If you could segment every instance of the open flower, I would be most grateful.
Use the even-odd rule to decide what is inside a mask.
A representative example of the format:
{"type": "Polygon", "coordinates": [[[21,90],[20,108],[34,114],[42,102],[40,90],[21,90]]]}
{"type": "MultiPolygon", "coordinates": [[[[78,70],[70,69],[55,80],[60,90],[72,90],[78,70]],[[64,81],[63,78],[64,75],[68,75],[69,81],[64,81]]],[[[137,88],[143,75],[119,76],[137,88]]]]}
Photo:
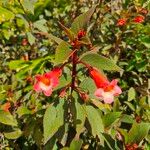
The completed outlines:
{"type": "Polygon", "coordinates": [[[101,99],[106,103],[107,103],[111,104],[114,100],[114,97],[120,95],[122,93],[121,88],[117,85],[117,81],[116,79],[111,81],[112,82],[109,82],[106,76],[105,76],[96,69],[92,69],[91,71],[90,69],[90,75],[92,79],[93,79],[97,87],[97,89],[94,94],[96,96],[101,99]]]}
{"type": "Polygon", "coordinates": [[[137,16],[132,20],[136,23],[143,23],[145,19],[145,17],[143,16],[137,16]]]}
{"type": "Polygon", "coordinates": [[[120,18],[122,19],[118,19],[117,24],[117,26],[122,26],[126,24],[126,19],[124,18],[120,18]]]}
{"type": "Polygon", "coordinates": [[[37,92],[43,92],[46,96],[50,96],[52,93],[53,88],[55,88],[59,83],[59,76],[60,78],[62,71],[58,68],[57,68],[53,69],[53,70],[42,75],[36,75],[35,77],[37,81],[36,82],[34,85],[34,90],[37,92]]]}

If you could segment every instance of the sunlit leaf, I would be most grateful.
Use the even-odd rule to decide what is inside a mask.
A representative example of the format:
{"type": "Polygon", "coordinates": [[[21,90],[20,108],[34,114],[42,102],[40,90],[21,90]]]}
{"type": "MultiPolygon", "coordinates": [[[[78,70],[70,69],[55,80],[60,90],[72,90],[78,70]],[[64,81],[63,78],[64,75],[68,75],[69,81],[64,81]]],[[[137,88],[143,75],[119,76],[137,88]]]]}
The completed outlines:
{"type": "Polygon", "coordinates": [[[4,135],[7,139],[15,139],[19,138],[22,134],[22,131],[19,129],[11,132],[5,132],[4,135]]]}
{"type": "Polygon", "coordinates": [[[86,107],[87,118],[90,124],[93,136],[99,135],[97,136],[101,137],[101,133],[105,132],[104,131],[104,127],[103,122],[101,116],[101,115],[98,111],[98,109],[97,109],[92,106],[89,105],[87,106],[86,107]]]}
{"type": "Polygon", "coordinates": [[[146,123],[143,122],[139,123],[134,123],[128,134],[128,139],[127,143],[140,143],[148,133],[150,128],[150,123],[146,123]]]}
{"type": "Polygon", "coordinates": [[[7,112],[0,110],[0,123],[7,124],[5,125],[17,126],[17,120],[9,113],[11,112],[7,112]]]}
{"type": "Polygon", "coordinates": [[[80,140],[72,140],[72,142],[71,142],[69,150],[80,150],[83,142],[80,138],[80,140]]]}
{"type": "Polygon", "coordinates": [[[24,115],[31,114],[31,112],[28,108],[24,106],[20,106],[17,110],[17,113],[19,117],[23,116],[24,115]]]}
{"type": "Polygon", "coordinates": [[[121,114],[121,112],[109,112],[111,113],[107,113],[103,118],[103,122],[105,127],[109,127],[110,126],[119,118],[120,118],[121,114]]]}
{"type": "Polygon", "coordinates": [[[70,45],[66,42],[64,41],[60,43],[56,49],[55,58],[55,65],[57,65],[63,63],[67,61],[69,56],[71,53],[70,45]]]}
{"type": "Polygon", "coordinates": [[[135,89],[132,87],[128,90],[128,101],[134,100],[136,95],[135,89]]]}
{"type": "Polygon", "coordinates": [[[22,0],[21,2],[25,10],[30,11],[33,15],[34,13],[34,4],[35,2],[34,1],[26,0],[22,0]]]}
{"type": "Polygon", "coordinates": [[[58,103],[57,107],[53,105],[50,105],[47,109],[45,113],[43,122],[44,126],[44,143],[48,143],[46,142],[58,131],[59,127],[63,125],[64,121],[64,117],[63,119],[64,114],[63,105],[64,101],[62,100],[60,100],[59,105],[58,103]]]}
{"type": "Polygon", "coordinates": [[[35,38],[31,32],[28,32],[27,34],[28,40],[31,46],[32,45],[35,43],[35,38]]]}
{"type": "Polygon", "coordinates": [[[88,64],[89,64],[94,67],[98,68],[99,69],[106,70],[110,71],[108,70],[115,71],[121,71],[121,68],[116,65],[113,61],[114,60],[111,60],[105,57],[92,52],[88,52],[84,54],[80,57],[80,60],[88,64]]]}
{"type": "Polygon", "coordinates": [[[33,26],[39,30],[43,32],[47,32],[47,27],[45,26],[46,20],[44,19],[40,19],[42,20],[39,20],[33,23],[33,26]]]}
{"type": "Polygon", "coordinates": [[[71,26],[71,30],[76,34],[78,33],[80,29],[84,29],[86,26],[91,17],[94,12],[97,5],[94,6],[87,11],[86,13],[82,14],[75,19],[71,26]]]}
{"type": "Polygon", "coordinates": [[[15,16],[12,12],[0,6],[0,23],[14,18],[15,16]]]}

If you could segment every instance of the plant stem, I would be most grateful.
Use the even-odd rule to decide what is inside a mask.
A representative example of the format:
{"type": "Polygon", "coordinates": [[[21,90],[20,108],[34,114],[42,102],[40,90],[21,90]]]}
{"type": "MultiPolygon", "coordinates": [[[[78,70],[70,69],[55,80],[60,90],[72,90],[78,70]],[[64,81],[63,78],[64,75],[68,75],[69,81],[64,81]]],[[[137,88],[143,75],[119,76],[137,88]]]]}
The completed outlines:
{"type": "Polygon", "coordinates": [[[72,56],[72,67],[73,65],[72,72],[72,76],[71,89],[71,93],[72,93],[75,87],[75,83],[76,71],[76,67],[77,55],[77,51],[75,51],[72,56]]]}

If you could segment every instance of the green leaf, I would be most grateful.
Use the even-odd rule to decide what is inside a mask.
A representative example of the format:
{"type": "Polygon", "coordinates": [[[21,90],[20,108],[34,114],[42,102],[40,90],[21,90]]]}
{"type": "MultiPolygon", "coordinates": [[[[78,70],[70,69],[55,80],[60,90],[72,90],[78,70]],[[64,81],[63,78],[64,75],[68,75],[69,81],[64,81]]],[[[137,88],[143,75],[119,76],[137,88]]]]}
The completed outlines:
{"type": "Polygon", "coordinates": [[[35,38],[31,32],[28,32],[27,34],[28,40],[31,46],[32,45],[35,43],[35,38]]]}
{"type": "Polygon", "coordinates": [[[79,140],[72,140],[72,142],[71,142],[69,150],[80,150],[82,146],[83,142],[81,139],[79,140]]]}
{"type": "Polygon", "coordinates": [[[86,12],[87,13],[82,14],[75,19],[71,26],[71,30],[76,34],[80,31],[79,30],[84,28],[87,24],[94,12],[97,5],[95,5],[90,9],[86,12]]]}
{"type": "Polygon", "coordinates": [[[29,24],[25,17],[23,15],[19,14],[17,14],[16,17],[18,17],[17,20],[17,25],[19,23],[18,20],[19,19],[21,19],[21,25],[23,23],[27,29],[28,29],[30,25],[29,24]]]}
{"type": "Polygon", "coordinates": [[[84,36],[84,37],[80,39],[80,43],[85,44],[83,45],[87,45],[91,44],[91,42],[88,36],[84,36]]]}
{"type": "Polygon", "coordinates": [[[134,119],[131,115],[123,114],[120,121],[126,123],[132,124],[134,121],[134,119]]]}
{"type": "Polygon", "coordinates": [[[53,90],[57,90],[65,86],[71,82],[71,77],[68,73],[65,77],[63,74],[60,78],[58,87],[57,87],[53,90]]]}
{"type": "Polygon", "coordinates": [[[71,150],[67,147],[64,147],[60,150],[71,150]]]}
{"type": "Polygon", "coordinates": [[[10,113],[11,112],[7,112],[0,110],[0,123],[7,124],[5,125],[17,126],[17,120],[15,119],[14,118],[10,113]]]}
{"type": "Polygon", "coordinates": [[[18,130],[12,132],[8,132],[6,133],[5,131],[4,136],[8,139],[15,139],[19,138],[22,134],[22,132],[19,128],[18,130]]]}
{"type": "Polygon", "coordinates": [[[57,106],[51,105],[49,106],[44,115],[44,121],[43,119],[44,129],[44,143],[48,143],[46,142],[58,131],[59,127],[63,125],[64,119],[64,113],[63,106],[64,100],[62,99],[60,99],[60,101],[58,105],[57,106]]]}
{"type": "Polygon", "coordinates": [[[68,58],[71,53],[70,46],[67,42],[64,41],[60,43],[56,49],[55,58],[54,63],[55,61],[55,65],[57,65],[63,63],[68,60],[68,58]]]}
{"type": "Polygon", "coordinates": [[[0,23],[14,18],[15,16],[12,12],[0,6],[0,23]]]}
{"type": "Polygon", "coordinates": [[[110,127],[119,117],[120,119],[121,113],[122,112],[110,112],[109,114],[108,112],[105,116],[104,114],[103,121],[105,127],[110,127]]]}
{"type": "Polygon", "coordinates": [[[121,71],[122,69],[116,65],[113,61],[103,56],[97,54],[93,52],[88,52],[84,54],[80,57],[80,61],[82,61],[86,63],[91,65],[92,66],[97,68],[101,70],[102,68],[102,70],[106,70],[110,71],[108,70],[117,71],[121,71]]]}
{"type": "Polygon", "coordinates": [[[64,25],[59,22],[59,23],[61,27],[64,31],[71,41],[73,41],[75,36],[73,32],[68,28],[64,26],[64,25]]]}
{"type": "Polygon", "coordinates": [[[28,108],[24,106],[20,106],[17,110],[17,113],[19,117],[23,116],[24,115],[31,114],[31,112],[28,108]]]}
{"type": "Polygon", "coordinates": [[[78,101],[77,99],[75,103],[76,109],[76,129],[77,133],[79,133],[80,134],[84,126],[85,121],[86,117],[86,113],[85,110],[84,105],[81,105],[78,101]]]}
{"type": "Polygon", "coordinates": [[[148,134],[150,127],[150,123],[143,123],[145,122],[137,123],[135,122],[130,130],[128,134],[128,139],[127,143],[140,143],[148,134]]]}
{"type": "Polygon", "coordinates": [[[46,32],[46,35],[49,39],[54,41],[58,44],[62,43],[63,41],[63,40],[51,34],[47,34],[46,32]]]}
{"type": "Polygon", "coordinates": [[[24,0],[22,1],[21,2],[25,10],[30,11],[33,15],[34,13],[34,3],[36,2],[28,0],[24,0]]]}
{"type": "Polygon", "coordinates": [[[92,106],[88,106],[90,105],[86,106],[86,108],[87,118],[90,124],[93,136],[99,135],[97,136],[101,137],[101,133],[105,132],[104,131],[104,127],[100,113],[98,111],[98,109],[97,109],[92,106]]]}
{"type": "Polygon", "coordinates": [[[135,106],[131,103],[127,101],[123,102],[133,111],[135,111],[135,106]]]}
{"type": "Polygon", "coordinates": [[[10,64],[8,64],[10,69],[13,70],[19,71],[20,70],[30,65],[25,61],[23,60],[13,60],[8,63],[10,64]]]}
{"type": "Polygon", "coordinates": [[[128,101],[131,101],[135,99],[136,93],[135,89],[132,87],[128,90],[128,101]]]}
{"type": "MultiPolygon", "coordinates": [[[[53,41],[57,43],[57,44],[61,44],[59,43],[63,42],[63,40],[57,37],[52,34],[45,32],[40,32],[36,31],[33,33],[37,33],[38,35],[38,33],[48,38],[48,39],[53,41]]],[[[40,28],[39,30],[41,30],[40,28]]]]}
{"type": "Polygon", "coordinates": [[[95,92],[96,88],[96,87],[92,79],[91,78],[87,78],[85,79],[81,82],[80,87],[84,89],[84,90],[88,90],[89,93],[93,94],[95,92]],[[90,86],[89,87],[89,85],[90,85],[90,86]]]}
{"type": "Polygon", "coordinates": [[[43,150],[54,150],[58,149],[57,145],[57,141],[55,136],[53,136],[44,146],[43,150]]]}
{"type": "Polygon", "coordinates": [[[9,39],[14,33],[13,31],[8,31],[10,30],[3,29],[2,32],[4,36],[8,41],[9,39]]]}
{"type": "Polygon", "coordinates": [[[108,110],[106,111],[111,110],[111,106],[108,104],[104,104],[100,101],[96,99],[91,99],[91,101],[94,105],[100,109],[100,110],[104,111],[108,110]]]}
{"type": "Polygon", "coordinates": [[[33,23],[33,26],[43,32],[47,32],[47,28],[44,24],[46,23],[46,20],[44,19],[40,19],[42,20],[39,20],[33,23]]]}
{"type": "Polygon", "coordinates": [[[120,134],[124,137],[125,143],[128,141],[128,135],[127,131],[121,128],[117,128],[117,132],[118,130],[120,134]]]}
{"type": "Polygon", "coordinates": [[[141,37],[140,39],[142,44],[146,46],[144,47],[150,48],[150,37],[148,36],[144,37],[141,37]]]}
{"type": "Polygon", "coordinates": [[[38,123],[34,128],[33,134],[34,132],[33,136],[34,140],[38,146],[42,146],[40,145],[44,143],[42,143],[43,139],[43,134],[42,130],[39,126],[38,123]]]}

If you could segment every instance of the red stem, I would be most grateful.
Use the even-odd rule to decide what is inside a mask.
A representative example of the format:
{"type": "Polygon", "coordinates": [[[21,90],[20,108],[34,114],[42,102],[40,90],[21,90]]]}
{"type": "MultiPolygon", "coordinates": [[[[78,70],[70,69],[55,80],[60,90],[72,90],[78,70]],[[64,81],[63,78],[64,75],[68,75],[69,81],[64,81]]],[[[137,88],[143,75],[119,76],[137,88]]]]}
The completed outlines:
{"type": "Polygon", "coordinates": [[[77,51],[75,51],[72,56],[72,66],[73,64],[72,73],[72,78],[71,87],[71,91],[72,93],[75,87],[75,83],[76,73],[76,69],[77,55],[77,51]]]}

